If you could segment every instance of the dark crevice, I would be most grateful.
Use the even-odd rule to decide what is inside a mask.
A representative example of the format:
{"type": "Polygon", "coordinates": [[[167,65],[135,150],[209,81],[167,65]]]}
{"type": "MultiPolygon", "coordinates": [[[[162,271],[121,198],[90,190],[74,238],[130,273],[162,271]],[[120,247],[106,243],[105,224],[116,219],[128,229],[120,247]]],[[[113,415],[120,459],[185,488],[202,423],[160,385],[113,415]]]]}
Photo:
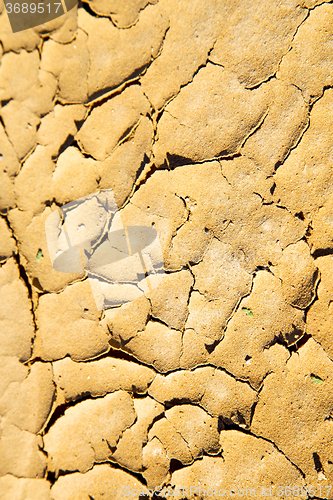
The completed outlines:
{"type": "Polygon", "coordinates": [[[280,166],[285,162],[280,160],[278,161],[277,162],[274,167],[274,171],[277,171],[280,166]]]}
{"type": "Polygon", "coordinates": [[[303,221],[305,220],[305,217],[302,211],[299,212],[294,215],[298,218],[303,221]]]}
{"type": "Polygon", "coordinates": [[[85,117],[82,119],[78,120],[74,119],[74,121],[77,131],[76,133],[78,133],[80,130],[86,119],[86,117],[85,117]]]}
{"type": "Polygon", "coordinates": [[[163,403],[166,409],[169,409],[173,407],[173,406],[192,405],[198,406],[199,402],[195,402],[192,400],[188,398],[184,397],[185,398],[174,398],[168,401],[164,401],[164,403],[163,403]]]}
{"type": "Polygon", "coordinates": [[[126,351],[125,351],[121,349],[111,347],[109,351],[99,356],[98,356],[92,360],[88,360],[84,362],[87,363],[98,360],[106,358],[111,358],[120,359],[133,362],[137,364],[148,366],[143,363],[126,351]]]}
{"type": "Polygon", "coordinates": [[[10,99],[4,100],[1,101],[1,106],[2,108],[6,106],[9,102],[13,100],[11,97],[10,99]]]}
{"type": "Polygon", "coordinates": [[[53,157],[52,156],[52,160],[56,160],[66,149],[76,143],[74,136],[70,135],[69,134],[65,141],[60,147],[57,155],[53,157]]]}
{"type": "Polygon", "coordinates": [[[220,342],[221,339],[217,339],[219,340],[215,340],[212,344],[205,344],[205,348],[210,355],[215,349],[220,342]]]}
{"type": "Polygon", "coordinates": [[[267,83],[275,79],[276,77],[277,70],[276,72],[269,76],[265,79],[261,81],[260,82],[250,86],[244,86],[246,90],[250,90],[251,91],[259,89],[264,83],[267,83]]]}
{"type": "Polygon", "coordinates": [[[319,456],[315,451],[313,454],[313,459],[316,471],[319,472],[323,472],[323,467],[319,456]]]}
{"type": "Polygon", "coordinates": [[[293,347],[295,352],[297,352],[299,349],[300,348],[305,345],[310,338],[312,338],[312,336],[310,334],[306,333],[291,347],[293,347]]]}
{"type": "MultiPolygon", "coordinates": [[[[135,186],[135,190],[133,194],[141,187],[141,185],[145,184],[150,177],[158,170],[162,170],[162,168],[160,168],[158,169],[155,164],[152,164],[151,168],[150,169],[147,173],[144,179],[140,180],[135,186]]],[[[142,172],[140,172],[139,174],[138,172],[137,179],[138,179],[142,172]]],[[[142,170],[143,172],[143,169],[142,170]]]]}
{"type": "Polygon", "coordinates": [[[24,283],[27,289],[30,301],[32,301],[32,288],[29,279],[27,275],[24,267],[21,263],[20,261],[20,257],[19,253],[18,253],[14,255],[14,259],[15,259],[19,269],[19,274],[21,279],[24,283]]]}
{"type": "Polygon", "coordinates": [[[172,475],[172,473],[185,467],[187,466],[182,463],[182,462],[174,458],[170,460],[170,466],[169,471],[172,475]]]}
{"type": "MultiPolygon", "coordinates": [[[[71,407],[75,406],[81,402],[90,399],[94,400],[98,399],[98,397],[94,397],[88,392],[84,392],[78,395],[77,395],[76,399],[71,401],[68,401],[56,407],[53,412],[46,427],[45,428],[43,433],[44,435],[48,433],[50,429],[60,417],[64,416],[66,410],[71,407]]],[[[100,396],[100,398],[105,396],[103,395],[104,396],[100,396]]]]}
{"type": "MultiPolygon", "coordinates": [[[[96,18],[101,18],[101,16],[97,14],[91,9],[89,4],[84,1],[80,1],[80,7],[84,9],[88,14],[96,18]]],[[[109,20],[111,24],[113,24],[110,18],[106,17],[104,18],[109,20]]]]}
{"type": "Polygon", "coordinates": [[[44,204],[46,205],[44,206],[50,207],[54,204],[60,208],[62,208],[63,204],[59,203],[56,199],[57,198],[52,198],[54,199],[45,200],[44,204]]]}
{"type": "Polygon", "coordinates": [[[313,252],[312,255],[314,259],[318,259],[317,258],[329,255],[333,255],[333,248],[328,248],[324,249],[318,249],[313,252]]]}
{"type": "MultiPolygon", "coordinates": [[[[71,135],[70,134],[62,145],[61,145],[57,154],[52,156],[52,160],[55,162],[62,153],[70,146],[75,147],[80,151],[81,151],[81,149],[76,139],[71,135]]],[[[84,151],[81,152],[84,154],[85,157],[84,151]]]]}
{"type": "Polygon", "coordinates": [[[166,154],[165,164],[169,165],[170,169],[174,169],[178,167],[189,165],[195,165],[209,162],[220,161],[231,161],[243,155],[240,153],[236,153],[232,154],[228,151],[224,150],[215,156],[210,158],[206,158],[202,160],[194,160],[180,155],[172,154],[168,152],[166,154]]]}
{"type": "Polygon", "coordinates": [[[55,473],[51,471],[48,471],[47,473],[46,480],[50,482],[52,486],[55,482],[56,482],[57,478],[55,473]]]}
{"type": "Polygon", "coordinates": [[[121,93],[124,89],[130,85],[137,83],[138,80],[141,75],[146,69],[149,63],[147,63],[133,71],[133,73],[128,76],[119,86],[114,87],[110,86],[95,92],[89,96],[89,100],[88,104],[96,100],[100,101],[100,99],[107,99],[112,98],[116,95],[121,93]]]}
{"type": "Polygon", "coordinates": [[[239,431],[245,433],[249,435],[253,435],[251,431],[240,426],[232,421],[232,420],[225,417],[219,417],[222,419],[223,427],[221,431],[221,432],[226,431],[234,430],[239,431]]]}
{"type": "Polygon", "coordinates": [[[291,325],[294,329],[293,331],[288,334],[288,338],[295,338],[300,336],[301,334],[301,338],[297,341],[289,342],[288,343],[285,337],[282,333],[275,335],[273,341],[269,344],[269,348],[277,344],[281,345],[286,348],[289,352],[291,354],[292,352],[296,352],[296,345],[299,340],[303,337],[304,333],[303,331],[296,328],[295,325],[291,325]]]}
{"type": "Polygon", "coordinates": [[[218,418],[218,433],[222,433],[220,432],[225,429],[225,427],[223,419],[220,415],[218,418]]]}
{"type": "Polygon", "coordinates": [[[175,168],[187,165],[193,164],[193,160],[189,158],[178,155],[168,153],[166,154],[168,165],[169,163],[170,168],[175,168]]]}
{"type": "Polygon", "coordinates": [[[32,281],[32,285],[40,291],[44,296],[44,290],[41,284],[40,283],[38,278],[34,277],[32,281]]]}
{"type": "Polygon", "coordinates": [[[258,400],[254,402],[251,408],[250,421],[250,426],[251,426],[253,419],[256,407],[259,401],[259,398],[258,400]]]}
{"type": "Polygon", "coordinates": [[[254,273],[257,273],[259,271],[266,271],[270,273],[272,273],[272,272],[269,266],[259,266],[261,265],[257,266],[254,270],[254,273]]]}
{"type": "Polygon", "coordinates": [[[150,321],[156,323],[158,323],[169,328],[169,326],[166,322],[159,318],[154,316],[152,314],[148,315],[151,317],[147,320],[147,322],[150,321]]]}
{"type": "MultiPolygon", "coordinates": [[[[96,462],[95,465],[99,465],[106,464],[115,469],[121,470],[131,475],[135,478],[139,480],[144,486],[147,486],[147,483],[145,479],[141,473],[132,471],[133,470],[128,469],[112,459],[110,456],[110,460],[105,461],[101,462],[96,462]]],[[[142,498],[144,497],[139,497],[142,498]]]]}

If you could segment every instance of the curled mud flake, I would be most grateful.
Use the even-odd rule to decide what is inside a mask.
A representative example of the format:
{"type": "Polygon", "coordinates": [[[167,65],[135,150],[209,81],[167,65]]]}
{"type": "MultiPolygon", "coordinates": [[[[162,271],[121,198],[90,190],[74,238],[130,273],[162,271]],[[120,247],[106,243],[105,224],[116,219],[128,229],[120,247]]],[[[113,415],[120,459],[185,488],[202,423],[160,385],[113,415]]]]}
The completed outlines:
{"type": "Polygon", "coordinates": [[[96,465],[89,471],[83,474],[78,472],[59,477],[53,486],[51,492],[52,496],[52,500],[72,500],[79,494],[81,498],[94,499],[101,498],[106,495],[111,500],[117,500],[123,497],[125,492],[133,493],[132,500],[140,500],[139,494],[146,492],[146,486],[140,481],[127,472],[113,467],[107,464],[101,465],[96,465]]]}
{"type": "Polygon", "coordinates": [[[15,100],[12,100],[1,109],[0,114],[5,126],[6,132],[10,141],[13,146],[19,160],[21,160],[36,146],[36,131],[40,121],[39,117],[25,105],[15,100]]]}
{"type": "Polygon", "coordinates": [[[55,391],[53,380],[52,368],[50,364],[35,362],[32,366],[28,375],[22,382],[13,382],[10,384],[0,400],[0,413],[4,420],[9,424],[14,425],[22,430],[28,431],[34,434],[40,432],[47,420],[51,410],[55,391]]]}
{"type": "Polygon", "coordinates": [[[103,398],[83,401],[67,409],[64,415],[57,420],[44,437],[44,448],[48,455],[48,468],[56,474],[60,471],[75,471],[86,472],[92,468],[95,463],[107,461],[112,455],[123,432],[135,422],[136,416],[130,395],[123,391],[118,391],[103,398]]]}
{"type": "Polygon", "coordinates": [[[90,99],[96,99],[105,93],[117,88],[126,82],[137,78],[158,54],[166,31],[169,24],[167,17],[158,4],[154,6],[148,6],[141,14],[138,22],[129,29],[121,30],[114,26],[110,19],[91,16],[83,9],[79,9],[78,16],[79,27],[88,35],[86,46],[89,53],[89,71],[86,75],[88,86],[88,95],[90,99]]]}
{"type": "Polygon", "coordinates": [[[269,372],[284,364],[289,355],[285,346],[292,344],[303,335],[305,330],[304,313],[299,309],[292,307],[286,300],[283,287],[280,280],[267,271],[259,271],[254,279],[252,291],[250,295],[242,300],[241,307],[237,310],[228,323],[224,337],[210,356],[210,361],[216,366],[224,368],[238,378],[248,380],[253,387],[259,388],[263,379],[269,372]],[[252,317],[244,312],[244,308],[255,312],[252,317]],[[247,356],[251,356],[251,363],[246,363],[247,356]]]}
{"type": "Polygon", "coordinates": [[[89,65],[89,51],[87,45],[88,35],[80,29],[78,29],[74,40],[67,44],[60,44],[53,40],[48,40],[43,43],[41,58],[41,69],[52,74],[58,81],[58,95],[61,102],[78,103],[83,103],[87,101],[88,97],[88,86],[87,77],[89,65]]]}
{"type": "Polygon", "coordinates": [[[273,80],[265,85],[270,99],[269,109],[262,124],[246,141],[241,151],[246,156],[252,159],[259,168],[268,175],[272,175],[279,164],[282,164],[291,151],[298,143],[309,124],[309,110],[308,106],[305,102],[301,92],[294,85],[289,85],[279,80],[273,80]]]}
{"type": "Polygon", "coordinates": [[[134,355],[140,361],[146,364],[151,365],[158,371],[163,373],[180,368],[180,361],[182,341],[182,335],[180,331],[168,328],[166,325],[155,321],[149,321],[144,331],[140,332],[126,344],[126,351],[134,355]]]}
{"type": "Polygon", "coordinates": [[[143,448],[146,444],[148,440],[148,433],[150,428],[154,425],[154,421],[160,419],[164,411],[164,406],[149,397],[145,398],[135,398],[133,403],[135,411],[137,415],[137,420],[130,428],[125,430],[117,445],[117,449],[113,455],[113,460],[130,471],[139,472],[143,471],[143,448]]]}
{"type": "Polygon", "coordinates": [[[10,474],[8,474],[0,478],[0,489],[3,500],[18,500],[22,492],[25,500],[33,500],[37,498],[40,498],[44,500],[51,500],[50,490],[51,486],[49,481],[45,479],[41,479],[16,477],[10,474]]]}
{"type": "Polygon", "coordinates": [[[206,65],[209,52],[212,48],[221,29],[221,25],[229,7],[218,2],[204,3],[199,0],[193,0],[189,10],[187,0],[159,0],[159,4],[163,7],[169,19],[169,28],[165,35],[159,56],[154,60],[141,80],[144,91],[155,109],[160,110],[192,80],[199,68],[206,65]],[[182,46],[184,51],[174,51],[176,46],[182,46]]]}
{"type": "Polygon", "coordinates": [[[210,60],[222,66],[236,74],[239,80],[245,87],[250,88],[258,86],[275,74],[283,57],[288,51],[298,28],[306,18],[308,13],[307,9],[300,7],[298,0],[293,0],[283,5],[278,2],[262,1],[259,4],[253,0],[244,5],[240,2],[227,3],[227,12],[222,25],[220,34],[209,56],[210,60]],[[266,24],[269,18],[269,25],[266,24]],[[256,26],[255,31],[252,26],[256,26]]]}
{"type": "Polygon", "coordinates": [[[320,272],[320,281],[317,290],[317,299],[311,306],[307,315],[307,333],[313,337],[321,346],[329,357],[331,359],[333,359],[332,339],[331,326],[333,312],[332,307],[333,300],[332,293],[332,280],[333,260],[332,255],[326,255],[315,260],[320,272]]]}
{"type": "Polygon", "coordinates": [[[109,99],[104,103],[93,109],[76,136],[77,140],[84,152],[92,156],[97,160],[103,161],[110,155],[119,142],[124,141],[138,124],[139,120],[149,112],[149,104],[142,91],[139,85],[131,85],[118,95],[109,99]],[[101,121],[105,124],[102,130],[100,127],[101,121]]]}
{"type": "Polygon", "coordinates": [[[162,165],[166,156],[183,158],[188,163],[210,159],[221,156],[229,156],[238,152],[246,138],[255,130],[267,111],[268,103],[266,92],[261,89],[250,91],[245,90],[239,83],[233,74],[215,65],[210,64],[199,70],[192,82],[182,89],[178,96],[168,104],[159,122],[158,128],[159,136],[154,149],[154,154],[158,165],[162,165]],[[203,129],[206,131],[203,137],[198,131],[203,129]],[[247,111],[244,116],[244,105],[247,111]]]}
{"type": "Polygon", "coordinates": [[[307,101],[311,101],[319,98],[322,94],[324,88],[332,85],[333,81],[332,76],[329,69],[332,63],[332,23],[333,15],[332,6],[324,3],[311,11],[308,18],[299,29],[294,39],[291,50],[286,54],[281,63],[277,76],[281,79],[291,83],[301,89],[307,101]],[[308,71],[308,67],[313,67],[312,71],[308,71]]]}
{"type": "Polygon", "coordinates": [[[1,305],[0,330],[1,339],[0,346],[0,352],[2,356],[14,356],[20,359],[20,361],[25,362],[29,360],[31,356],[31,346],[34,335],[34,320],[31,309],[31,304],[28,290],[25,282],[21,279],[20,270],[13,258],[10,258],[0,269],[0,301],[1,305]],[[18,315],[14,312],[17,301],[20,303],[20,314],[18,315]]]}
{"type": "Polygon", "coordinates": [[[149,386],[155,377],[155,371],[149,368],[126,360],[107,357],[86,363],[82,362],[74,362],[68,357],[53,363],[54,379],[58,389],[63,395],[65,402],[74,401],[88,394],[94,397],[99,397],[120,390],[142,394],[146,393],[149,386]]]}
{"type": "Polygon", "coordinates": [[[251,428],[256,435],[260,435],[270,440],[297,466],[302,470],[308,483],[315,484],[319,480],[313,458],[313,449],[321,456],[321,462],[326,475],[330,477],[331,436],[332,432],[330,421],[332,403],[333,365],[319,344],[310,338],[297,352],[292,354],[287,363],[282,369],[266,378],[255,410],[251,428]],[[279,386],[280,395],[279,402],[271,400],[269,406],[269,418],[267,411],[267,403],[279,386]],[[283,422],[282,426],[277,431],[277,422],[283,422]]]}
{"type": "Polygon", "coordinates": [[[64,291],[57,294],[49,293],[40,297],[39,305],[36,312],[36,318],[38,330],[34,345],[34,356],[47,360],[57,360],[69,355],[73,360],[78,361],[88,360],[109,350],[109,336],[106,330],[99,323],[100,314],[96,306],[89,282],[86,280],[67,287],[64,291]],[[62,313],[65,308],[66,314],[62,313]]]}
{"type": "Polygon", "coordinates": [[[331,242],[330,229],[331,223],[329,215],[332,197],[332,159],[331,155],[332,145],[332,138],[330,133],[333,121],[331,111],[333,100],[333,89],[327,89],[322,98],[315,102],[311,111],[311,118],[309,127],[304,133],[300,142],[278,170],[275,176],[276,188],[274,192],[274,199],[279,200],[279,205],[284,206],[294,214],[302,212],[308,225],[314,217],[314,231],[311,232],[310,243],[315,248],[326,248],[326,241],[329,247],[331,242]],[[320,223],[325,213],[327,214],[322,228],[320,223]],[[321,214],[320,207],[324,207],[321,214]]]}
{"type": "Polygon", "coordinates": [[[47,466],[45,454],[41,451],[43,444],[41,436],[22,430],[14,425],[8,423],[3,419],[0,426],[0,451],[2,459],[0,465],[0,477],[9,474],[16,477],[22,477],[36,479],[43,479],[45,476],[45,471],[47,466]]]}
{"type": "Polygon", "coordinates": [[[15,253],[16,249],[16,244],[14,239],[4,219],[0,218],[0,263],[3,263],[15,253]]]}
{"type": "Polygon", "coordinates": [[[215,457],[204,456],[202,460],[197,461],[193,464],[173,472],[170,483],[176,490],[185,489],[187,493],[187,498],[196,498],[202,500],[206,497],[206,492],[217,490],[221,496],[227,495],[231,491],[240,492],[240,497],[246,491],[253,496],[264,490],[270,496],[270,490],[273,496],[273,485],[280,484],[287,485],[292,484],[300,488],[306,484],[297,468],[290,463],[286,457],[275,448],[273,444],[252,435],[233,430],[222,431],[220,436],[221,456],[215,457]]]}
{"type": "Polygon", "coordinates": [[[9,212],[8,218],[16,236],[20,253],[21,262],[24,266],[29,279],[33,286],[40,291],[54,292],[58,292],[64,289],[68,284],[81,279],[84,277],[84,272],[74,273],[60,273],[53,268],[48,247],[45,228],[46,221],[50,215],[55,213],[56,206],[46,207],[43,212],[35,216],[32,211],[15,209],[9,212]],[[39,249],[41,249],[44,257],[38,263],[36,257],[39,249]]]}
{"type": "Polygon", "coordinates": [[[115,26],[119,28],[128,28],[135,24],[138,21],[141,11],[150,4],[156,4],[158,0],[111,0],[113,1],[105,0],[87,0],[87,2],[92,11],[101,16],[105,16],[110,17],[115,26]]]}
{"type": "Polygon", "coordinates": [[[187,465],[197,459],[205,453],[216,455],[220,448],[219,443],[218,422],[217,418],[212,417],[206,413],[203,409],[196,406],[188,405],[177,405],[165,411],[165,419],[158,420],[152,427],[148,434],[149,441],[156,436],[164,446],[169,458],[178,460],[187,465]]]}

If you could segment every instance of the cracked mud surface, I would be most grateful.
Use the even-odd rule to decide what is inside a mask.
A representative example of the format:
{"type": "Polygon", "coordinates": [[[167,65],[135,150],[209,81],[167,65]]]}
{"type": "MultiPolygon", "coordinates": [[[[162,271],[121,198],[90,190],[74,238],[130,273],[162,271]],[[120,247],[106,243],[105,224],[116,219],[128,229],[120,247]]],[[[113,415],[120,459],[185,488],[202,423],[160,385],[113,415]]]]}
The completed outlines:
{"type": "MultiPolygon", "coordinates": [[[[0,496],[3,500],[110,500],[172,497],[187,499],[243,498],[271,491],[270,498],[333,499],[333,216],[333,4],[320,0],[234,0],[87,0],[64,16],[37,28],[12,35],[3,5],[0,24],[0,496]],[[72,268],[62,273],[53,268],[44,225],[70,203],[90,196],[92,210],[80,214],[97,242],[107,210],[94,194],[112,190],[123,226],[152,226],[159,236],[166,275],[152,290],[143,278],[140,294],[129,286],[132,270],[120,261],[115,264],[121,277],[112,290],[119,299],[117,305],[98,307],[88,271],[72,268]]],[[[78,224],[68,208],[66,223],[78,224]]],[[[106,270],[98,278],[113,281],[106,270]]]]}

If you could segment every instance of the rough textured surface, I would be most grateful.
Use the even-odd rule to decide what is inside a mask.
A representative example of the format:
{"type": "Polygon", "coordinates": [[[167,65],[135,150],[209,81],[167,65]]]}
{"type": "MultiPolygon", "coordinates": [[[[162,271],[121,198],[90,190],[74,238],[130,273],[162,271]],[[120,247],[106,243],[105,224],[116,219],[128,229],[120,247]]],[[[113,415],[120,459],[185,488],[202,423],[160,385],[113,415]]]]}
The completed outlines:
{"type": "Polygon", "coordinates": [[[333,270],[333,144],[332,1],[312,0],[83,0],[65,15],[35,28],[12,34],[4,5],[0,5],[0,499],[10,500],[78,500],[169,499],[291,498],[333,500],[333,336],[332,332],[333,270]]]}
{"type": "Polygon", "coordinates": [[[117,391],[116,393],[105,396],[105,398],[94,401],[84,401],[67,410],[62,418],[58,420],[44,439],[45,447],[49,457],[49,469],[55,471],[75,471],[86,472],[91,469],[94,463],[106,461],[112,454],[123,432],[135,422],[135,413],[130,395],[122,391],[117,391]],[[101,421],[100,426],[96,425],[97,420],[101,421]],[[77,435],[73,441],[73,434],[77,435]],[[71,448],[67,447],[71,441],[71,448]]]}

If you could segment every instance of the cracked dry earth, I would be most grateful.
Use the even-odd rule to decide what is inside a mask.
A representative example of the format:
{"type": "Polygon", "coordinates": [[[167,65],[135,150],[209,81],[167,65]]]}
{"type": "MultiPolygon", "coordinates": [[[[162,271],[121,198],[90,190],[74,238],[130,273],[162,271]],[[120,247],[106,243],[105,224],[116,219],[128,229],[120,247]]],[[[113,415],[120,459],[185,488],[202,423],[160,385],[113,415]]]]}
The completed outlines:
{"type": "MultiPolygon", "coordinates": [[[[333,498],[333,299],[333,4],[318,0],[90,0],[44,26],[11,35],[3,5],[0,20],[0,212],[0,417],[0,497],[4,500],[110,500],[170,497],[172,492],[185,499],[203,499],[210,487],[210,498],[244,498],[244,490],[271,488],[271,498],[290,498],[290,486],[294,497],[333,498]],[[61,207],[82,197],[112,188],[124,224],[155,226],[161,242],[166,275],[158,287],[118,307],[98,311],[86,273],[60,273],[52,267],[45,234],[45,220],[61,207]],[[146,490],[167,487],[159,496],[146,490]]],[[[92,211],[85,221],[94,225],[97,215],[92,211]]]]}

